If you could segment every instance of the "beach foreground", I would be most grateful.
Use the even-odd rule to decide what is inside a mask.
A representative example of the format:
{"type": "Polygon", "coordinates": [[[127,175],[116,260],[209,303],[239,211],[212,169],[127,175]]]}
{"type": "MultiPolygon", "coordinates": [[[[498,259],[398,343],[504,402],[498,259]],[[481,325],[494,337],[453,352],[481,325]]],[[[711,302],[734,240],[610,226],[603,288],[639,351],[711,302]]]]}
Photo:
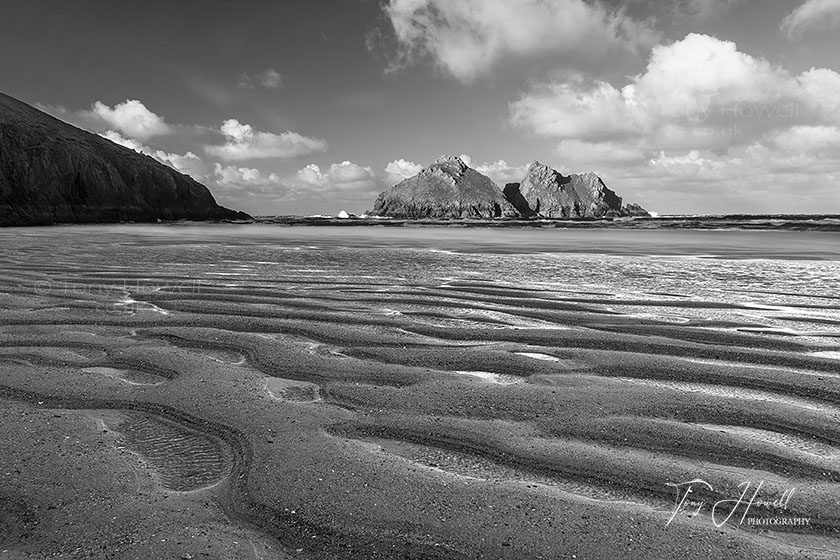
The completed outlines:
{"type": "Polygon", "coordinates": [[[348,558],[836,558],[840,550],[840,257],[835,234],[822,232],[489,230],[425,228],[285,228],[263,225],[122,225],[0,230],[0,476],[0,558],[348,558]]]}

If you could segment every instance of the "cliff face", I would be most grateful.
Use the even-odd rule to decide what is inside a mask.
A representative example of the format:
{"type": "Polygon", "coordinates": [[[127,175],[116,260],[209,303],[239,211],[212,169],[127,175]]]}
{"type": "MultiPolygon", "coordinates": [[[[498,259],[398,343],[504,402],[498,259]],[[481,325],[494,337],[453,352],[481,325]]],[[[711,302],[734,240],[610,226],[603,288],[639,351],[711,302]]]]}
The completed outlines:
{"type": "Polygon", "coordinates": [[[371,215],[408,219],[435,218],[439,219],[460,218],[485,219],[489,218],[516,217],[518,213],[505,198],[498,186],[489,178],[469,167],[459,157],[443,156],[416,175],[401,182],[391,189],[380,194],[374,205],[371,215]]]}
{"type": "Polygon", "coordinates": [[[219,206],[208,189],[191,178],[149,157],[67,124],[9,96],[0,93],[0,226],[43,225],[58,223],[97,223],[129,221],[247,219],[249,215],[219,206]]]}
{"type": "Polygon", "coordinates": [[[599,176],[593,173],[566,176],[538,162],[534,162],[529,167],[521,183],[509,183],[505,189],[505,196],[524,217],[537,216],[548,218],[595,218],[648,215],[644,209],[634,204],[627,207],[622,206],[622,198],[606,186],[599,176]]]}

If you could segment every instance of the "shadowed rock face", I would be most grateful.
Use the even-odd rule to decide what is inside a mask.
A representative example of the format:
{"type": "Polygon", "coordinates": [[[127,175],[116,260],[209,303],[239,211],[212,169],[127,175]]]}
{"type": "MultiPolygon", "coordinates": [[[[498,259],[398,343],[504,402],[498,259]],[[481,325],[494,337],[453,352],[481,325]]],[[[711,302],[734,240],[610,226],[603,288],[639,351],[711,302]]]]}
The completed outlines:
{"type": "Polygon", "coordinates": [[[597,218],[627,216],[648,216],[647,212],[638,205],[622,206],[622,198],[606,186],[599,176],[593,173],[565,176],[537,161],[530,165],[524,178],[521,183],[510,183],[505,188],[505,196],[523,216],[538,216],[546,218],[597,218]]]}
{"type": "Polygon", "coordinates": [[[0,226],[43,225],[58,223],[100,223],[126,221],[248,219],[249,215],[219,206],[208,189],[191,178],[149,157],[67,124],[9,96],[0,93],[0,226]]]}
{"type": "Polygon", "coordinates": [[[408,219],[433,218],[473,218],[480,219],[510,217],[516,217],[517,213],[513,206],[508,202],[500,189],[491,179],[469,167],[459,157],[443,156],[418,174],[403,181],[391,189],[380,194],[375,203],[371,215],[408,219]]]}

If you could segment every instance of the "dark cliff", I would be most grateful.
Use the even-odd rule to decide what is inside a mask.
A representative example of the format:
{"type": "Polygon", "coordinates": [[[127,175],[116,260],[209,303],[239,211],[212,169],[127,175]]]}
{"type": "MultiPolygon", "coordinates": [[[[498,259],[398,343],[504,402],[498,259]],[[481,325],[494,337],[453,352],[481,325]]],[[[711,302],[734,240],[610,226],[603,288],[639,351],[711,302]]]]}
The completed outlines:
{"type": "Polygon", "coordinates": [[[0,93],[0,226],[43,225],[58,223],[101,223],[125,221],[148,222],[160,220],[205,220],[248,219],[249,215],[220,207],[208,189],[193,179],[149,157],[58,120],[20,101],[0,93]]]}

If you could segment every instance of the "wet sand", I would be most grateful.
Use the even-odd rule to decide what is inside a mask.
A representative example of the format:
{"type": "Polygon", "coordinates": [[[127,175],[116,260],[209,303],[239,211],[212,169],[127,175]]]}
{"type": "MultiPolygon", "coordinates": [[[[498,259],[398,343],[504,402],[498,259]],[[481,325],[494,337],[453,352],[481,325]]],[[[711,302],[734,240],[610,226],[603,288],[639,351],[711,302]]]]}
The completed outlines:
{"type": "MultiPolygon", "coordinates": [[[[118,226],[0,230],[0,426],[0,498],[0,557],[19,558],[431,558],[836,558],[840,551],[840,302],[840,256],[826,259],[826,242],[810,256],[795,232],[778,233],[781,259],[759,248],[756,262],[745,260],[752,238],[722,239],[715,258],[672,255],[681,238],[664,243],[670,255],[649,255],[655,244],[650,236],[638,241],[645,250],[615,255],[598,249],[545,252],[551,237],[540,237],[537,250],[515,250],[508,230],[481,245],[474,232],[414,233],[415,238],[384,239],[372,228],[343,230],[347,239],[265,227],[118,226]],[[759,489],[752,507],[743,503],[719,526],[746,484],[759,489]],[[691,502],[674,515],[679,484],[695,480],[691,502]],[[740,519],[808,519],[807,525],[752,525],[740,519]]],[[[583,233],[548,232],[560,248],[583,233]]],[[[627,246],[642,232],[616,232],[627,246]]]]}

